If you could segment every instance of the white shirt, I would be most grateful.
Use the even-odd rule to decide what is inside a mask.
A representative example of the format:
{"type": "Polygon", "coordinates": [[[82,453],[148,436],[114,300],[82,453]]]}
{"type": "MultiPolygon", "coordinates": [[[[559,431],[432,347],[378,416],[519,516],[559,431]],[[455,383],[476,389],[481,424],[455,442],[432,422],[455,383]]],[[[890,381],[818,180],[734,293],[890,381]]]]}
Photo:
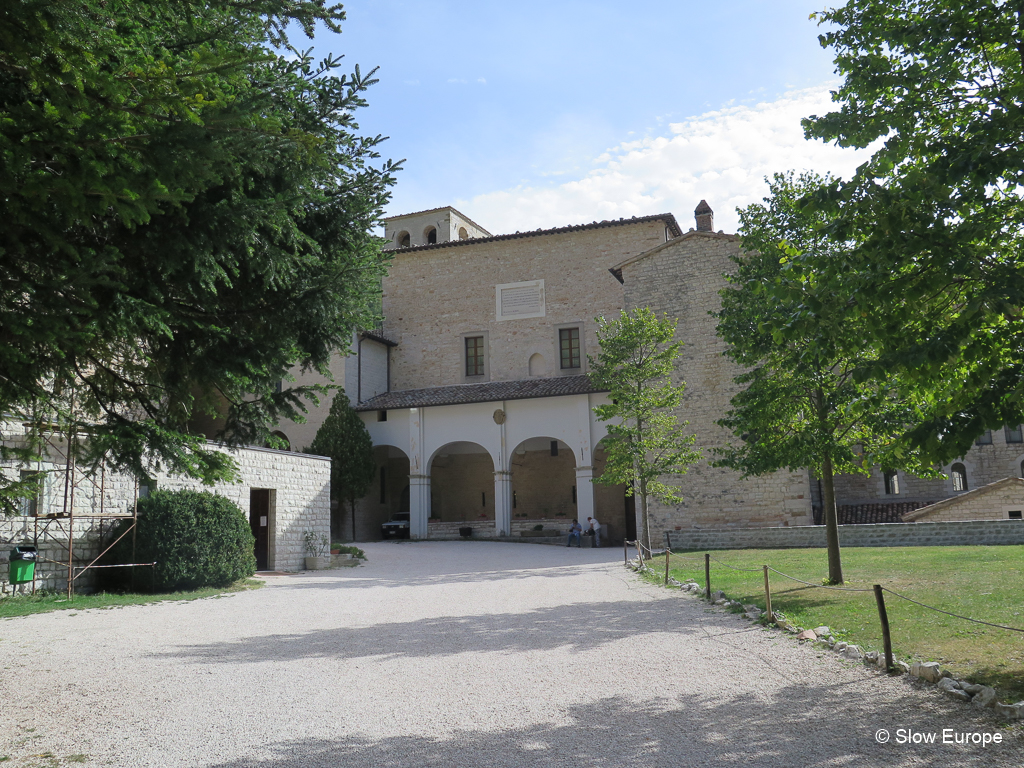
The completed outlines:
{"type": "Polygon", "coordinates": [[[600,530],[601,526],[598,520],[591,518],[590,524],[591,530],[598,531],[600,530]]]}

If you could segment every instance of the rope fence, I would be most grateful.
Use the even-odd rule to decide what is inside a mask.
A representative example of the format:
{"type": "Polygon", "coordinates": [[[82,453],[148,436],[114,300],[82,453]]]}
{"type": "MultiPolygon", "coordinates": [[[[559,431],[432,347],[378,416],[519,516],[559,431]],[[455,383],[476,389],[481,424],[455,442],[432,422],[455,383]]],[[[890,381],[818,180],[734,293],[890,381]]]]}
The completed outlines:
{"type": "MultiPolygon", "coordinates": [[[[776,616],[772,609],[772,598],[769,572],[811,588],[854,593],[874,593],[881,626],[885,660],[887,670],[894,669],[888,614],[884,599],[884,593],[889,593],[895,597],[929,610],[968,622],[1013,632],[1024,634],[1024,629],[976,619],[958,614],[920,602],[881,585],[874,585],[870,588],[840,587],[809,582],[778,570],[766,564],[753,568],[735,566],[713,557],[707,552],[702,558],[675,553],[667,546],[659,554],[665,555],[664,584],[669,585],[670,560],[686,560],[704,563],[705,573],[704,597],[710,601],[712,595],[711,584],[711,562],[738,572],[763,572],[766,609],[765,615],[769,623],[776,621],[776,616]]],[[[654,570],[645,560],[643,552],[647,551],[646,559],[650,561],[655,553],[640,542],[626,540],[624,544],[625,565],[630,565],[627,548],[631,545],[637,549],[636,568],[638,572],[650,571],[653,575],[654,570]]]]}

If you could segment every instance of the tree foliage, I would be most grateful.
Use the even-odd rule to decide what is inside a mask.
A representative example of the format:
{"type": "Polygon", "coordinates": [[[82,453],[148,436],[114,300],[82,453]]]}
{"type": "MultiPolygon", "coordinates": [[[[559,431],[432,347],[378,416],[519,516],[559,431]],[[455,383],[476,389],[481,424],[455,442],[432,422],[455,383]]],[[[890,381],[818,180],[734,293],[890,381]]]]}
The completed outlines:
{"type": "Polygon", "coordinates": [[[687,467],[700,459],[700,452],[693,448],[696,436],[684,434],[688,422],[678,420],[677,411],[682,402],[685,385],[672,383],[675,362],[683,343],[674,339],[676,322],[665,316],[659,318],[649,308],[639,308],[630,312],[622,311],[617,319],[597,318],[600,350],[596,360],[588,356],[592,382],[607,390],[611,402],[593,408],[599,420],[607,422],[608,437],[603,438],[608,460],[604,472],[596,481],[605,484],[627,484],[626,494],[639,496],[641,517],[640,543],[649,550],[651,546],[648,503],[649,496],[667,503],[682,501],[679,489],[666,482],[669,477],[685,474],[687,467]]]}
{"type": "MultiPolygon", "coordinates": [[[[355,539],[355,503],[368,492],[376,471],[372,440],[361,418],[353,409],[347,396],[342,390],[334,396],[329,414],[319,429],[310,448],[311,453],[330,457],[332,461],[331,476],[331,494],[333,499],[349,504],[352,522],[352,538],[355,539]]],[[[342,535],[340,531],[335,530],[334,534],[342,535]]]]}
{"type": "MultiPolygon", "coordinates": [[[[882,378],[894,371],[925,409],[920,423],[906,433],[905,442],[943,463],[968,452],[974,438],[986,429],[1020,422],[1024,407],[1024,186],[1024,7],[1019,3],[996,3],[985,0],[856,0],[817,16],[827,30],[820,38],[823,46],[834,48],[836,67],[845,80],[834,95],[836,111],[804,120],[806,135],[847,146],[876,148],[872,157],[848,182],[835,181],[813,197],[812,205],[832,214],[828,230],[840,240],[856,240],[856,247],[826,263],[810,252],[795,260],[794,268],[816,279],[879,352],[874,374],[882,378]]],[[[811,313],[793,320],[794,327],[807,329],[815,322],[811,313]]]]}
{"type": "Polygon", "coordinates": [[[732,408],[719,423],[741,439],[717,451],[717,463],[742,471],[746,476],[809,467],[821,481],[829,560],[829,582],[843,583],[833,478],[838,473],[869,473],[873,465],[914,470],[918,475],[935,473],[899,446],[897,439],[920,415],[901,398],[890,379],[866,379],[859,374],[875,364],[876,353],[864,343],[863,320],[836,304],[829,288],[792,266],[792,261],[811,254],[817,263],[828,264],[845,256],[854,243],[838,241],[827,233],[828,217],[801,204],[804,199],[829,183],[829,179],[810,174],[777,174],[769,183],[770,197],[740,211],[743,253],[735,259],[737,270],[722,293],[722,310],[717,314],[719,335],[729,344],[727,355],[746,370],[735,380],[745,388],[732,398],[732,408]]]}
{"type": "Polygon", "coordinates": [[[300,419],[314,388],[277,389],[292,365],[325,373],[332,350],[346,350],[354,326],[372,325],[385,263],[372,229],[382,212],[397,165],[377,159],[381,136],[360,136],[354,117],[374,73],[339,74],[335,58],[317,63],[289,42],[286,29],[312,34],[317,23],[336,33],[345,15],[322,0],[78,0],[71,2],[12,0],[0,12],[0,406],[6,414],[40,414],[42,423],[89,436],[80,442],[81,461],[105,457],[111,466],[144,475],[150,462],[209,480],[230,474],[230,459],[205,447],[189,422],[216,411],[223,417],[222,439],[232,444],[264,444],[277,420],[300,419]]]}

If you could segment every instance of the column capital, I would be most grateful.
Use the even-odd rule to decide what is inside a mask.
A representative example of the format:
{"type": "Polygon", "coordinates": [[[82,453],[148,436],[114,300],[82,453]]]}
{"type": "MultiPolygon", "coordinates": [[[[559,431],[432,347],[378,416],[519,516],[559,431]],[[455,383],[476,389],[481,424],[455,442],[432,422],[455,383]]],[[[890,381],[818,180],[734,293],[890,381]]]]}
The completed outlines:
{"type": "Polygon", "coordinates": [[[512,476],[512,471],[501,470],[493,472],[494,477],[499,480],[509,480],[512,476]]]}

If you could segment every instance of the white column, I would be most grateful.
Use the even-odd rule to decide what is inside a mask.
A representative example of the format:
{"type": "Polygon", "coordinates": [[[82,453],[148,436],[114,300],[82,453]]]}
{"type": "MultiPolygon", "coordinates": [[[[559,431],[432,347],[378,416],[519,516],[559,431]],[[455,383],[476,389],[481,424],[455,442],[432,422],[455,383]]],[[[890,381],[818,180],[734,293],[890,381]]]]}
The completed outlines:
{"type": "Polygon", "coordinates": [[[510,535],[511,529],[512,507],[512,491],[511,472],[503,471],[494,471],[495,485],[495,535],[500,536],[510,535]]]}
{"type": "Polygon", "coordinates": [[[581,524],[586,529],[586,518],[595,516],[593,480],[593,466],[578,466],[576,470],[577,504],[577,516],[581,524]]]}
{"type": "Polygon", "coordinates": [[[410,486],[410,537],[414,539],[422,539],[428,536],[428,520],[430,513],[430,479],[428,475],[411,474],[409,478],[410,486]]]}

